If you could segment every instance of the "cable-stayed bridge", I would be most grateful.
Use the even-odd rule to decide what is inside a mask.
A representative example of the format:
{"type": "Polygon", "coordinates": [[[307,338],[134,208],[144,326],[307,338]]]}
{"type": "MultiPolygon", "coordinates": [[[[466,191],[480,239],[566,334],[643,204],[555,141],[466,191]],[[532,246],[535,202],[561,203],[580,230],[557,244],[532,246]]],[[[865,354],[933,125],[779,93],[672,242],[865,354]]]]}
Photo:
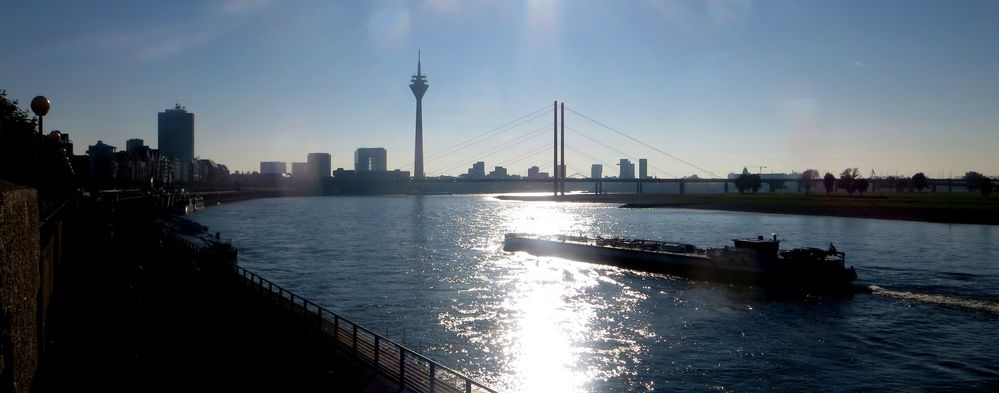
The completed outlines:
{"type": "Polygon", "coordinates": [[[602,122],[574,108],[556,102],[551,105],[544,105],[493,128],[447,146],[424,157],[427,177],[419,182],[425,183],[425,189],[433,189],[433,183],[505,184],[504,190],[509,191],[516,182],[533,186],[523,188],[541,191],[541,184],[549,184],[552,191],[563,192],[567,189],[597,192],[642,192],[651,185],[670,185],[666,187],[654,187],[659,191],[685,192],[687,184],[715,184],[719,191],[727,191],[730,180],[722,178],[713,172],[602,122]],[[491,167],[522,168],[532,166],[535,173],[520,177],[507,176],[504,172],[485,174],[485,161],[494,161],[491,167]],[[670,165],[670,171],[635,154],[636,149],[651,158],[670,165]],[[587,170],[578,166],[580,161],[601,166],[599,171],[587,170]],[[616,164],[608,163],[604,157],[612,154],[622,159],[616,164]],[[680,172],[697,174],[695,178],[681,178],[675,174],[680,172]],[[641,173],[635,173],[635,165],[640,165],[641,173]],[[453,175],[469,167],[468,173],[453,175]],[[618,175],[610,175],[615,168],[618,175]]]}

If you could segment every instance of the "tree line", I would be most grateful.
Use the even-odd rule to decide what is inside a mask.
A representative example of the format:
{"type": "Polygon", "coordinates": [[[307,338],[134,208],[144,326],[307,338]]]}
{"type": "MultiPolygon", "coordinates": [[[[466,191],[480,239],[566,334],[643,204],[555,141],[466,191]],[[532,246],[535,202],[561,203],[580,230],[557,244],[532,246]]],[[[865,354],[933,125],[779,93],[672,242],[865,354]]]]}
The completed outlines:
{"type": "MultiPolygon", "coordinates": [[[[886,187],[898,192],[913,191],[921,192],[929,186],[929,179],[924,173],[920,172],[911,177],[895,176],[863,178],[857,167],[844,169],[838,177],[827,171],[822,177],[817,169],[807,169],[799,177],[800,186],[805,189],[806,194],[810,194],[813,187],[821,183],[825,190],[827,195],[839,190],[845,191],[852,196],[855,192],[861,196],[869,190],[878,190],[886,187]]],[[[996,188],[991,178],[974,171],[968,171],[962,178],[963,184],[970,192],[978,191],[987,198],[996,188]]],[[[763,183],[761,175],[744,172],[733,182],[740,193],[750,192],[755,193],[759,191],[763,183]]],[[[783,187],[784,180],[769,179],[771,192],[783,187]]]]}

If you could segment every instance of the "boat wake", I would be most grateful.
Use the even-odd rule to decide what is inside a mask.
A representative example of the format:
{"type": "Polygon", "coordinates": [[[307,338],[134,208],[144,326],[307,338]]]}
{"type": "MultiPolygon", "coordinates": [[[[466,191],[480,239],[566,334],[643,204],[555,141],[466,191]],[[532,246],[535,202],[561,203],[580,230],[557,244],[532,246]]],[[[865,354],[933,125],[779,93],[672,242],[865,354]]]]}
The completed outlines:
{"type": "Polygon", "coordinates": [[[869,288],[872,294],[885,296],[925,303],[936,304],[951,307],[989,312],[995,314],[999,314],[999,302],[984,300],[964,298],[944,295],[920,293],[892,290],[883,288],[872,284],[869,288]]]}

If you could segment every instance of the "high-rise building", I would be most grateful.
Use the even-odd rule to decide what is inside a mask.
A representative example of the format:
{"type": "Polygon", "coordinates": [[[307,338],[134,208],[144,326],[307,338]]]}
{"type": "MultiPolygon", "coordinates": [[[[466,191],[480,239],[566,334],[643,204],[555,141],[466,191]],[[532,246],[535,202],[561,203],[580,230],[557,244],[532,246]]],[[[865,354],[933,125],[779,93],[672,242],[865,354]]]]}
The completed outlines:
{"type": "Polygon", "coordinates": [[[304,178],[308,176],[308,167],[307,162],[292,162],[291,165],[292,173],[291,171],[292,176],[299,178],[304,178]]]}
{"type": "Polygon", "coordinates": [[[641,158],[639,160],[639,178],[642,179],[647,179],[648,177],[648,164],[647,159],[641,158]]]}
{"type": "Polygon", "coordinates": [[[540,178],[539,173],[540,175],[540,168],[537,166],[531,166],[533,167],[528,168],[527,174],[527,178],[529,179],[533,179],[540,178]]]}
{"type": "Polygon", "coordinates": [[[620,170],[618,178],[623,179],[635,179],[635,167],[634,163],[631,163],[630,160],[625,158],[626,159],[620,159],[619,166],[620,166],[620,170]]]}
{"type": "Polygon", "coordinates": [[[496,166],[493,171],[488,174],[487,177],[494,178],[504,178],[508,177],[508,173],[507,169],[501,166],[496,166]]]}
{"type": "Polygon", "coordinates": [[[162,154],[183,160],[190,160],[194,158],[194,114],[187,112],[185,108],[177,104],[174,109],[168,109],[158,114],[158,147],[162,154]]]}
{"type": "Polygon", "coordinates": [[[260,162],[260,174],[282,174],[287,172],[287,162],[260,162]]]}
{"type": "Polygon", "coordinates": [[[473,165],[467,172],[467,177],[472,178],[480,178],[485,177],[486,173],[485,174],[484,163],[480,161],[473,164],[473,165]]]}
{"type": "Polygon", "coordinates": [[[422,98],[429,86],[426,77],[422,75],[421,66],[421,56],[418,51],[418,69],[417,74],[412,76],[410,87],[416,99],[416,127],[415,148],[414,179],[420,180],[424,179],[423,150],[422,98]]]}
{"type": "Polygon", "coordinates": [[[601,179],[602,177],[602,164],[592,164],[591,169],[591,179],[601,179]]]}
{"type": "Polygon", "coordinates": [[[126,142],[126,152],[133,153],[144,147],[144,140],[136,138],[134,139],[128,139],[126,142]]]}
{"type": "Polygon", "coordinates": [[[308,177],[313,178],[323,178],[330,177],[332,172],[331,163],[331,155],[328,153],[309,153],[307,157],[307,167],[308,177]]]}
{"type": "Polygon", "coordinates": [[[359,148],[355,151],[354,160],[354,170],[357,172],[382,172],[387,171],[387,153],[385,148],[359,148]]]}

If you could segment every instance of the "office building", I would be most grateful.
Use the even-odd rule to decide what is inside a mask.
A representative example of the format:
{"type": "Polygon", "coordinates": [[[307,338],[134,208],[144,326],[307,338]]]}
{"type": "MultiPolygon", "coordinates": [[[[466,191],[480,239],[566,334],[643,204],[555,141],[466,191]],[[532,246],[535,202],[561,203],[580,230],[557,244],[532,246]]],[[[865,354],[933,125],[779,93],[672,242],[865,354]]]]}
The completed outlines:
{"type": "Polygon", "coordinates": [[[628,159],[620,159],[619,166],[619,174],[618,178],[623,179],[635,179],[635,165],[628,159]]]}
{"type": "Polygon", "coordinates": [[[467,170],[467,174],[464,176],[471,178],[482,178],[486,176],[484,166],[484,162],[479,161],[473,164],[471,168],[467,170]]]}
{"type": "Polygon", "coordinates": [[[308,177],[313,178],[325,178],[330,177],[332,172],[331,163],[331,155],[328,153],[309,153],[307,157],[307,167],[308,177]]]}
{"type": "Polygon", "coordinates": [[[144,140],[136,138],[134,139],[128,139],[126,142],[126,152],[130,153],[134,153],[143,148],[144,146],[144,140]]]}
{"type": "Polygon", "coordinates": [[[601,164],[592,164],[591,169],[591,179],[601,179],[602,177],[602,169],[603,169],[601,164]]]}
{"type": "Polygon", "coordinates": [[[641,158],[639,160],[639,178],[641,179],[645,179],[649,178],[648,175],[648,164],[647,159],[641,158]]]}
{"type": "Polygon", "coordinates": [[[308,167],[306,162],[291,162],[291,175],[297,177],[302,178],[307,177],[308,167]]]}
{"type": "Polygon", "coordinates": [[[158,146],[162,154],[181,160],[191,160],[195,157],[194,150],[194,115],[178,104],[174,109],[168,109],[158,114],[158,146]]]}
{"type": "Polygon", "coordinates": [[[357,172],[382,172],[387,171],[387,153],[385,148],[360,148],[355,151],[354,160],[354,170],[357,172]]]}
{"type": "Polygon", "coordinates": [[[508,173],[507,169],[501,166],[496,166],[493,171],[488,174],[487,177],[494,178],[504,178],[508,177],[508,173]]]}
{"type": "Polygon", "coordinates": [[[284,162],[260,162],[260,174],[282,174],[287,172],[287,164],[284,162]]]}
{"type": "Polygon", "coordinates": [[[540,168],[537,166],[533,166],[529,168],[528,169],[527,174],[527,178],[530,179],[535,179],[540,178],[539,173],[540,175],[540,168]]]}

